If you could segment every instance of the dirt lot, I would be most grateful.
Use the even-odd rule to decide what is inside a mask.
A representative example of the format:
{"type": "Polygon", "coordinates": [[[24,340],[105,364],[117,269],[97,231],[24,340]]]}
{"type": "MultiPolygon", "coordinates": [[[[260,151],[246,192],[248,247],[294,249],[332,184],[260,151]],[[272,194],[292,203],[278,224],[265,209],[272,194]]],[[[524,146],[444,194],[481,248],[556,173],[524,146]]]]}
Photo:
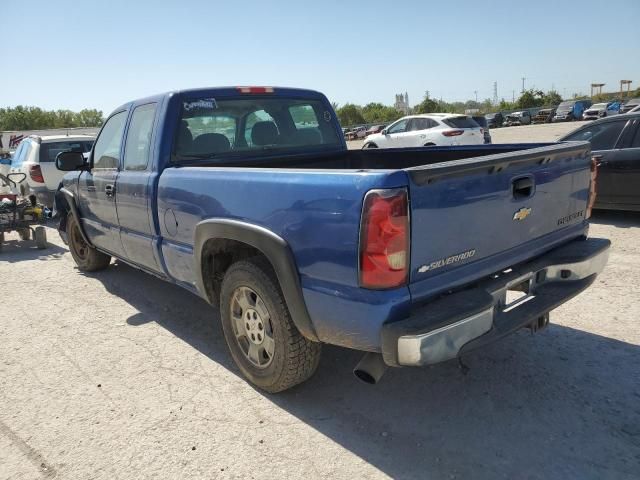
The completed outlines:
{"type": "Polygon", "coordinates": [[[599,213],[594,219],[591,234],[610,238],[614,244],[609,264],[592,288],[552,313],[552,326],[533,337],[522,331],[465,359],[471,370],[464,376],[454,362],[426,369],[392,369],[376,387],[358,383],[349,372],[361,355],[344,349],[326,347],[317,376],[302,386],[276,396],[261,394],[239,377],[224,343],[217,312],[193,295],[117,262],[101,274],[81,274],[54,230],[48,230],[52,246],[41,252],[12,235],[0,256],[0,276],[4,280],[0,316],[0,479],[74,478],[81,479],[192,478],[278,479],[289,478],[381,478],[638,479],[640,462],[640,214],[599,213]]]}

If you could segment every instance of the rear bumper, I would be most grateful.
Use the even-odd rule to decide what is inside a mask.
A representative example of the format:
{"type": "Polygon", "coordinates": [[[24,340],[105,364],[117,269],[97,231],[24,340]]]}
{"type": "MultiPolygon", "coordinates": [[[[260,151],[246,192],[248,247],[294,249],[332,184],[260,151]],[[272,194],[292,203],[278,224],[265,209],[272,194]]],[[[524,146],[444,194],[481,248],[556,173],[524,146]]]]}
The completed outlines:
{"type": "Polygon", "coordinates": [[[392,366],[423,366],[437,363],[451,359],[494,341],[521,328],[532,324],[552,310],[587,288],[602,270],[607,262],[610,242],[604,239],[576,240],[549,252],[531,261],[483,281],[471,288],[439,298],[415,310],[409,318],[393,323],[385,324],[382,330],[382,353],[385,363],[392,366]],[[507,305],[507,290],[526,289],[524,296],[507,305]]]}

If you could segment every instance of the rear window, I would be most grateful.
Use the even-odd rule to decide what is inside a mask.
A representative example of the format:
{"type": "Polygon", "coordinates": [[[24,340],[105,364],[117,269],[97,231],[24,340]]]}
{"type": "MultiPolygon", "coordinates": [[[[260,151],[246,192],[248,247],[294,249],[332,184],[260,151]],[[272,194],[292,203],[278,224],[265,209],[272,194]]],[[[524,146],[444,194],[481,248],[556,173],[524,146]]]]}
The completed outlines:
{"type": "Polygon", "coordinates": [[[482,127],[486,127],[487,125],[487,120],[486,118],[482,116],[477,116],[479,117],[473,117],[473,119],[478,125],[482,127]]]}
{"type": "Polygon", "coordinates": [[[93,141],[91,140],[79,140],[75,141],[72,140],[68,141],[62,141],[46,143],[41,143],[40,148],[39,159],[40,163],[54,162],[58,154],[65,151],[72,151],[84,153],[88,152],[92,149],[93,141]]]}
{"type": "Polygon", "coordinates": [[[253,96],[218,99],[209,97],[183,100],[174,150],[175,161],[201,159],[223,158],[242,154],[265,155],[277,152],[298,152],[305,149],[328,149],[342,146],[341,137],[336,130],[332,111],[319,100],[277,97],[253,96]]]}
{"type": "Polygon", "coordinates": [[[479,126],[472,118],[468,117],[453,117],[447,118],[442,120],[446,125],[452,128],[478,128],[479,126]]]}

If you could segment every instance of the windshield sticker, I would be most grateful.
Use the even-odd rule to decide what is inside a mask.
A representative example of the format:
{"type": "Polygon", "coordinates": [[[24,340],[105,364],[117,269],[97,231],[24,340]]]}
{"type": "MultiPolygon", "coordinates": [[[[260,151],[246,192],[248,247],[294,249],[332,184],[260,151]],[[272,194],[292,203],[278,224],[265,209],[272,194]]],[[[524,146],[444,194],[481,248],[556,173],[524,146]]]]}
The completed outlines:
{"type": "Polygon", "coordinates": [[[210,98],[208,99],[200,99],[196,101],[183,102],[183,107],[185,111],[202,110],[209,110],[218,108],[217,107],[216,99],[210,98]]]}
{"type": "Polygon", "coordinates": [[[327,123],[331,121],[331,113],[327,110],[325,110],[323,116],[324,119],[327,123]]]}

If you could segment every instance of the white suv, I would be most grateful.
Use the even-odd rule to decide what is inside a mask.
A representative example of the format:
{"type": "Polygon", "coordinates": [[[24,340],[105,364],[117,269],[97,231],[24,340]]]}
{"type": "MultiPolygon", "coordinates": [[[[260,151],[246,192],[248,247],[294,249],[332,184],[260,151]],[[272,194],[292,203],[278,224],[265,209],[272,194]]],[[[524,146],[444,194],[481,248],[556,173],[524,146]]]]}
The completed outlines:
{"type": "Polygon", "coordinates": [[[431,146],[472,145],[485,143],[483,130],[470,116],[446,113],[438,114],[434,113],[408,116],[401,118],[389,126],[380,133],[370,135],[366,139],[362,149],[373,148],[397,148],[431,146]]]}
{"type": "Polygon", "coordinates": [[[47,206],[52,207],[55,192],[64,174],[56,168],[55,161],[57,154],[63,151],[78,151],[83,153],[90,152],[95,138],[88,135],[79,135],[67,136],[63,135],[47,136],[38,136],[32,135],[23,140],[16,149],[11,164],[10,171],[24,173],[27,177],[26,181],[22,183],[23,194],[30,193],[35,194],[39,202],[47,206]]]}

